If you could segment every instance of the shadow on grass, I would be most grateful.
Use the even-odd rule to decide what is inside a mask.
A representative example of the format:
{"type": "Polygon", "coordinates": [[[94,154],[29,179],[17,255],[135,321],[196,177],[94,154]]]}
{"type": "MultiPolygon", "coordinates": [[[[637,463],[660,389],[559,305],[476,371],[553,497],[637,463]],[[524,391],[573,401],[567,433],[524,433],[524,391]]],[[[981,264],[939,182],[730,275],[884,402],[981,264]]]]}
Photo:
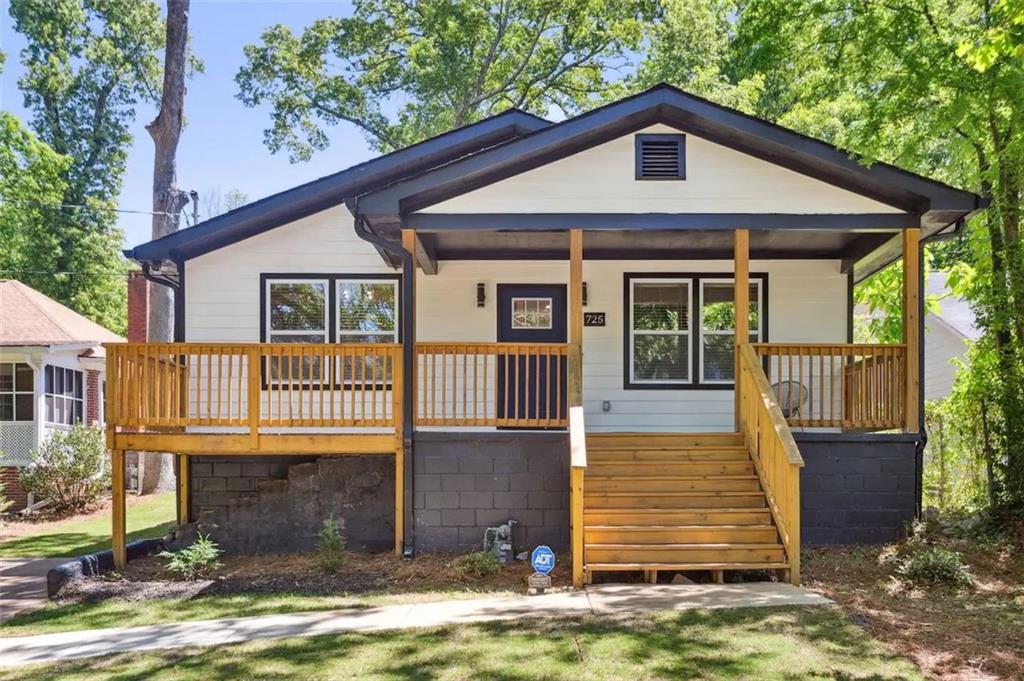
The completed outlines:
{"type": "MultiPolygon", "coordinates": [[[[75,557],[112,548],[108,531],[106,536],[92,532],[56,531],[48,534],[27,535],[9,540],[0,545],[0,557],[75,557]]],[[[162,536],[174,527],[175,523],[171,521],[156,524],[127,533],[128,542],[139,539],[162,536]]]]}
{"type": "Polygon", "coordinates": [[[702,611],[631,618],[585,617],[545,620],[531,619],[420,630],[338,635],[257,642],[229,646],[112,657],[67,663],[38,672],[40,678],[87,679],[98,675],[110,679],[174,678],[189,679],[277,678],[386,678],[390,679],[483,678],[504,681],[544,678],[577,681],[581,679],[851,679],[883,681],[918,681],[922,678],[910,663],[891,654],[843,616],[837,608],[803,608],[702,611]]]}

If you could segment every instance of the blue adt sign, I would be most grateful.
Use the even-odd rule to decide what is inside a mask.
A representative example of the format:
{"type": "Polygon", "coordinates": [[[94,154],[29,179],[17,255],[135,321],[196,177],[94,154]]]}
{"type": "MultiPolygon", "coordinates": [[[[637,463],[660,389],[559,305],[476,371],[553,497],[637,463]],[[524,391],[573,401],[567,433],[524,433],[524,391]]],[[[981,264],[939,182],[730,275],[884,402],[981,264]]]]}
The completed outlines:
{"type": "Polygon", "coordinates": [[[547,545],[541,545],[534,549],[531,556],[531,563],[536,572],[547,574],[551,572],[555,566],[555,554],[547,545]]]}

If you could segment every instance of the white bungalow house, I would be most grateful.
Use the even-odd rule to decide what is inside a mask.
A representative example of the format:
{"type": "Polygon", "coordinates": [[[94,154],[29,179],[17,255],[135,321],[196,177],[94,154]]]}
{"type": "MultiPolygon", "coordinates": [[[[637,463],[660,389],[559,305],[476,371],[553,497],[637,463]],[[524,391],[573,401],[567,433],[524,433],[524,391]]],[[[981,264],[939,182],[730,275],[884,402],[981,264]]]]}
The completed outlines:
{"type": "Polygon", "coordinates": [[[67,428],[78,422],[100,423],[104,421],[102,391],[106,368],[104,343],[124,342],[122,338],[52,299],[16,280],[0,280],[0,474],[7,496],[15,502],[13,511],[26,504],[26,496],[21,489],[18,470],[28,463],[31,452],[55,429],[67,428]]]}
{"type": "MultiPolygon", "coordinates": [[[[515,518],[517,544],[569,550],[577,585],[600,572],[702,570],[778,569],[798,581],[800,544],[891,539],[918,508],[922,436],[921,244],[955,230],[987,202],[975,195],[885,164],[862,165],[830,145],[663,85],[559,123],[512,110],[275,195],[126,252],[151,280],[174,289],[176,343],[108,345],[109,441],[114,453],[115,493],[126,450],[171,451],[179,456],[179,521],[201,523],[232,551],[308,549],[323,517],[343,516],[352,545],[413,552],[475,548],[488,527],[515,518]],[[905,343],[883,346],[852,343],[852,285],[899,257],[906,261],[905,343]]],[[[124,561],[123,493],[115,508],[115,555],[124,561]]]]}

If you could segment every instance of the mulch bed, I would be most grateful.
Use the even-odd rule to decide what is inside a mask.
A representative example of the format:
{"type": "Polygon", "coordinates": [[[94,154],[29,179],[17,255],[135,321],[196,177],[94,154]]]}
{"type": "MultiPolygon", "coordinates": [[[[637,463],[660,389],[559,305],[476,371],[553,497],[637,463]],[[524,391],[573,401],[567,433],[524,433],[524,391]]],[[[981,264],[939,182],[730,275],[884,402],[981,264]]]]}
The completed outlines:
{"type": "MultiPolygon", "coordinates": [[[[425,554],[410,560],[398,557],[391,553],[351,553],[346,554],[344,567],[337,574],[326,574],[318,567],[314,555],[298,554],[223,557],[223,566],[207,579],[188,582],[167,570],[165,558],[149,557],[132,561],[123,574],[80,580],[70,584],[58,595],[61,602],[93,602],[113,598],[132,600],[164,598],[191,598],[203,595],[225,595],[241,593],[279,594],[283,593],[319,596],[429,592],[433,591],[526,592],[526,579],[533,570],[526,561],[518,561],[487,576],[461,575],[452,566],[458,556],[453,554],[425,554]]],[[[568,556],[559,556],[559,566],[552,574],[553,586],[563,587],[571,585],[568,556]]]]}
{"type": "Polygon", "coordinates": [[[926,589],[910,589],[895,582],[881,557],[894,547],[878,546],[856,546],[809,550],[803,554],[804,585],[834,599],[850,616],[873,636],[889,644],[894,651],[910,658],[932,678],[946,680],[1024,680],[1024,552],[1010,544],[986,545],[964,540],[945,539],[943,545],[958,550],[973,572],[976,582],[972,588],[933,587],[926,589]]]}

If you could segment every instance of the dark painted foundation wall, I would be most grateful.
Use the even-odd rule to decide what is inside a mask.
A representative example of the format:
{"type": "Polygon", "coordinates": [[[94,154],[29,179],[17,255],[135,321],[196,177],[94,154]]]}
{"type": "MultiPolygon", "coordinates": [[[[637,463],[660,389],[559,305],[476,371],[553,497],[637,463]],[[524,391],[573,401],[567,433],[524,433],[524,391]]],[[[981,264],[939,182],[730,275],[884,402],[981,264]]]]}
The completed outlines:
{"type": "Polygon", "coordinates": [[[801,476],[801,542],[806,545],[820,545],[887,542],[896,539],[916,514],[916,436],[807,433],[793,433],[805,463],[801,476]]]}
{"type": "MultiPolygon", "coordinates": [[[[394,523],[394,459],[386,456],[346,456],[342,457],[194,457],[191,468],[191,515],[230,553],[267,553],[310,550],[323,520],[331,515],[344,519],[350,548],[373,550],[391,549],[394,523]]],[[[466,551],[480,548],[486,528],[514,519],[520,522],[514,537],[517,548],[547,544],[560,552],[569,548],[568,445],[565,432],[423,432],[416,433],[413,471],[414,547],[416,551],[466,551]]],[[[889,541],[895,539],[916,513],[915,440],[903,435],[794,434],[806,464],[801,476],[803,544],[814,545],[889,541]]]]}

